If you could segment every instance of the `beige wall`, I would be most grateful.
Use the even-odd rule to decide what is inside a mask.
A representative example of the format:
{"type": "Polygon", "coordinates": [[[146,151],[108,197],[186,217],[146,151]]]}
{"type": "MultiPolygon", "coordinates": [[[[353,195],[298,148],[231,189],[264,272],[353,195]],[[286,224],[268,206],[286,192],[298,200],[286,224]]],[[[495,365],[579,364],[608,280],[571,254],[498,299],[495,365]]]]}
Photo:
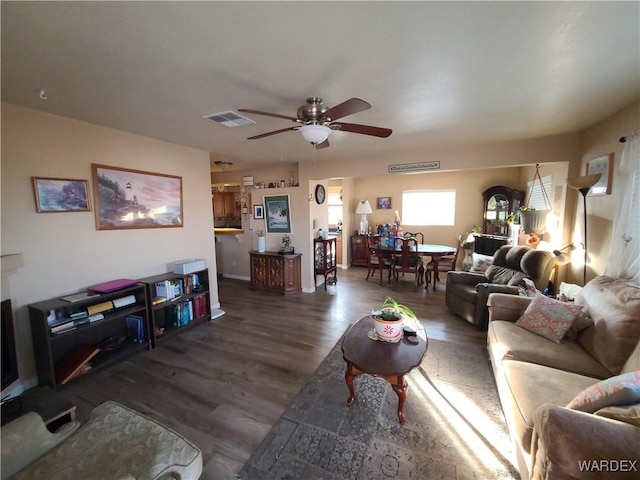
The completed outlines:
{"type": "Polygon", "coordinates": [[[16,315],[16,328],[21,380],[28,383],[36,376],[26,304],[81,290],[89,285],[119,278],[137,278],[170,271],[172,262],[186,258],[203,258],[210,270],[211,298],[213,307],[218,305],[209,176],[209,153],[2,103],[2,158],[1,227],[2,255],[20,253],[24,254],[24,265],[10,278],[12,299],[16,315]],[[116,166],[180,176],[183,180],[184,228],[96,231],[93,212],[36,214],[31,176],[82,179],[89,180],[91,191],[91,163],[116,166]]]}
{"type": "MultiPolygon", "coordinates": [[[[580,136],[580,154],[570,166],[571,175],[586,175],[586,162],[613,152],[613,174],[611,195],[587,196],[588,247],[589,259],[587,273],[587,281],[603,272],[610,251],[612,227],[618,200],[618,191],[617,186],[621,180],[618,167],[624,145],[619,142],[619,138],[630,134],[640,128],[640,102],[637,102],[583,131],[580,136]]],[[[568,207],[573,215],[568,234],[572,241],[583,241],[583,200],[581,195],[569,188],[568,207]]],[[[573,262],[568,273],[568,278],[571,283],[582,284],[582,262],[573,262]]]]}

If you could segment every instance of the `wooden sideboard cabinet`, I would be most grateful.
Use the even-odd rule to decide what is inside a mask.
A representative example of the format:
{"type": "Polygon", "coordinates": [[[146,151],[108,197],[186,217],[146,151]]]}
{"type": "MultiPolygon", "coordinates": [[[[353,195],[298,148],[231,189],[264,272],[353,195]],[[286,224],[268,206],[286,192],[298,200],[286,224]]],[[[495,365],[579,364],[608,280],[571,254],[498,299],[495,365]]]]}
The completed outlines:
{"type": "Polygon", "coordinates": [[[359,266],[368,267],[368,255],[366,239],[366,235],[351,235],[351,266],[359,266]]]}
{"type": "Polygon", "coordinates": [[[301,291],[301,258],[302,254],[283,255],[276,252],[266,252],[250,251],[250,264],[251,288],[254,289],[270,291],[280,293],[285,295],[301,291]]]}

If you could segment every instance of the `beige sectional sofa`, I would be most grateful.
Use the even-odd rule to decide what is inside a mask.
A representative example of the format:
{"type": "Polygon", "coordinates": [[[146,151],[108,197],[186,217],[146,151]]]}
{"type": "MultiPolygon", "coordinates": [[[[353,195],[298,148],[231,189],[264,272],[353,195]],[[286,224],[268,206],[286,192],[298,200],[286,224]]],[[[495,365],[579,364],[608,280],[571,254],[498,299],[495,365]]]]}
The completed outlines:
{"type": "MultiPolygon", "coordinates": [[[[567,479],[640,478],[640,398],[629,399],[627,390],[608,396],[598,389],[600,380],[612,378],[607,384],[613,383],[622,374],[635,377],[640,369],[640,286],[601,275],[586,285],[574,302],[584,309],[560,343],[556,343],[516,324],[533,298],[497,293],[490,295],[488,301],[490,316],[488,331],[488,348],[501,402],[511,436],[515,444],[519,469],[523,479],[567,479]],[[590,387],[603,395],[602,403],[615,406],[587,413],[596,403],[566,407],[576,397],[590,387]]],[[[640,390],[631,385],[631,397],[640,390]]]]}

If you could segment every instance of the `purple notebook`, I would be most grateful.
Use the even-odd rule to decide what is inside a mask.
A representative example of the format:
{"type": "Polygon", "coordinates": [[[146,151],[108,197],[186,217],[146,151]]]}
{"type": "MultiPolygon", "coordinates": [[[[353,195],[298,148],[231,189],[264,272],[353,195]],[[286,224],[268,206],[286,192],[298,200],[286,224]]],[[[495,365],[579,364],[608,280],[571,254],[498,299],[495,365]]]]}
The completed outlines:
{"type": "Polygon", "coordinates": [[[138,284],[137,280],[125,279],[118,279],[111,281],[94,285],[86,288],[87,291],[99,293],[106,293],[114,291],[138,284]]]}

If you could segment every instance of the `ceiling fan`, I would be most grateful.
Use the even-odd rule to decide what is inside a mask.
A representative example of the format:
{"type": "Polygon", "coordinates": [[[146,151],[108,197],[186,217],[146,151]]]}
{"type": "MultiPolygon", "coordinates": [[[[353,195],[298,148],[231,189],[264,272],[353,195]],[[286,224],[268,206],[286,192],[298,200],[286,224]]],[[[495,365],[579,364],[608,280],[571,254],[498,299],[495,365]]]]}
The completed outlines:
{"type": "Polygon", "coordinates": [[[296,117],[266,112],[250,109],[239,109],[240,112],[249,113],[291,120],[299,125],[249,137],[248,140],[258,139],[292,130],[299,130],[305,140],[312,144],[316,149],[329,147],[328,137],[333,130],[362,134],[385,138],[392,134],[391,129],[359,124],[336,122],[340,118],[372,108],[369,103],[357,98],[352,98],[330,108],[324,104],[322,98],[316,97],[306,98],[306,104],[298,108],[296,117]]]}

